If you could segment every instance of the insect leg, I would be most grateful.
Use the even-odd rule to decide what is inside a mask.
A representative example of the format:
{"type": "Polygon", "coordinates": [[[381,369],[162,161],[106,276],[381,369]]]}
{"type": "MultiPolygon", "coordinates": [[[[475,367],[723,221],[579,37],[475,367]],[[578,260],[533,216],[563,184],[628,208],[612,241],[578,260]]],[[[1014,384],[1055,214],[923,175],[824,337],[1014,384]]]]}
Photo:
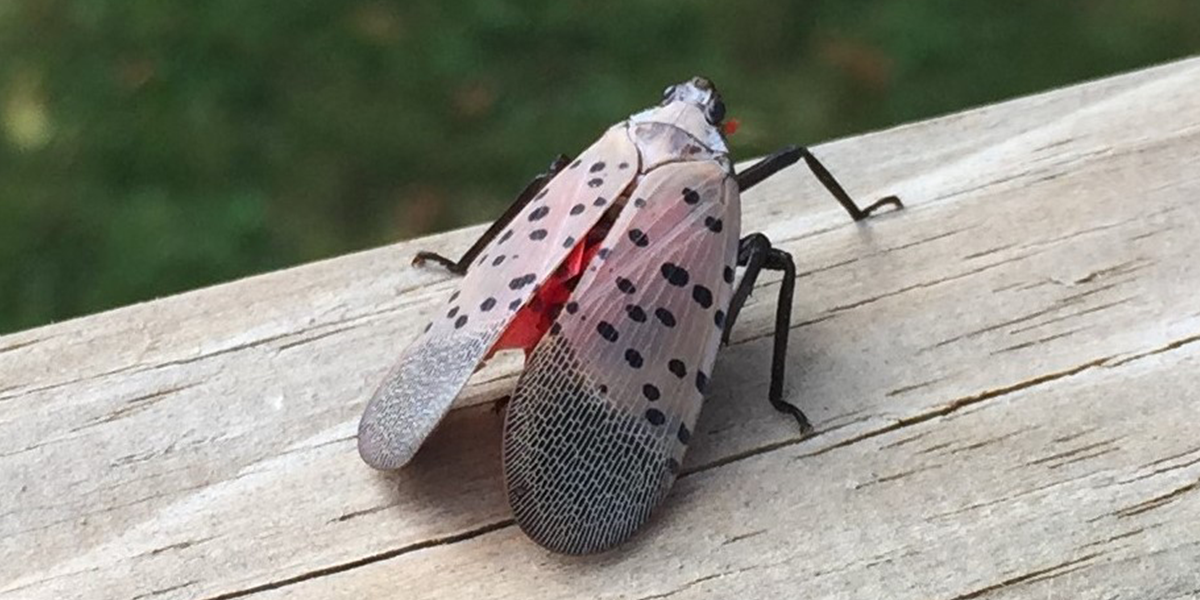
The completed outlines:
{"type": "Polygon", "coordinates": [[[438,253],[426,251],[418,251],[411,264],[418,266],[427,261],[431,261],[444,267],[453,274],[464,275],[471,264],[491,241],[528,205],[550,180],[569,164],[570,160],[566,155],[560,154],[551,164],[547,171],[534,177],[513,203],[480,237],[457,262],[438,253]]]}
{"type": "Polygon", "coordinates": [[[799,408],[783,399],[788,339],[790,331],[790,321],[796,273],[794,263],[790,253],[773,247],[765,234],[757,233],[745,237],[739,243],[738,266],[745,266],[746,270],[731,301],[726,319],[722,342],[727,344],[729,334],[762,269],[784,272],[777,303],[770,385],[768,399],[776,410],[792,415],[797,421],[803,434],[809,432],[813,427],[799,408]]]}
{"type": "Polygon", "coordinates": [[[771,247],[771,242],[763,233],[754,233],[741,239],[739,245],[737,265],[746,267],[746,271],[733,295],[726,316],[724,329],[722,335],[722,344],[728,344],[730,334],[743,306],[751,293],[755,282],[765,260],[767,252],[771,247]]]}
{"type": "Polygon", "coordinates": [[[807,148],[800,146],[789,146],[767,157],[735,176],[741,192],[745,191],[781,170],[795,163],[802,158],[816,177],[829,192],[845,209],[855,222],[864,219],[880,207],[890,205],[898,209],[904,208],[901,200],[893,195],[885,197],[862,209],[854,202],[836,179],[820,161],[807,148]]]}

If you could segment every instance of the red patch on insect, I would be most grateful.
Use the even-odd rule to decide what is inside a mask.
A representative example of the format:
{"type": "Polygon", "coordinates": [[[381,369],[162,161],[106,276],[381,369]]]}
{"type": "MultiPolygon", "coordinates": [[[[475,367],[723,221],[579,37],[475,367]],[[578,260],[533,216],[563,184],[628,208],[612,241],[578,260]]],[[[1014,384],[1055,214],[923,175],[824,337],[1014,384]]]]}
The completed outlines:
{"type": "Polygon", "coordinates": [[[740,127],[740,120],[735,118],[731,118],[722,123],[723,131],[725,135],[730,136],[736,133],[740,127]]]}
{"type": "Polygon", "coordinates": [[[517,314],[496,343],[489,354],[506,349],[523,349],[527,357],[553,324],[563,306],[568,302],[584,270],[600,249],[600,240],[592,241],[584,240],[575,246],[559,268],[544,282],[535,295],[517,314]]]}

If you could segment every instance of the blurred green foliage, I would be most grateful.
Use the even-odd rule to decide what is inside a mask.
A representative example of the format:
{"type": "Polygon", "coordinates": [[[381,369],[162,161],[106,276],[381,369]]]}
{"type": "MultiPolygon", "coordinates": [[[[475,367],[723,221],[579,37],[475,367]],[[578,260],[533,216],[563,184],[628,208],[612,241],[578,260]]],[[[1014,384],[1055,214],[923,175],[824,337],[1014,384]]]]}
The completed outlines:
{"type": "Polygon", "coordinates": [[[666,84],[702,73],[717,81],[742,129],[731,141],[736,156],[750,157],[789,142],[809,142],[895,124],[1184,56],[1200,48],[1200,8],[1195,0],[812,0],[804,3],[769,0],[667,2],[663,0],[314,0],[303,2],[228,0],[10,0],[0,3],[0,333],[490,218],[557,153],[581,150],[607,125],[653,102],[666,84]]]}

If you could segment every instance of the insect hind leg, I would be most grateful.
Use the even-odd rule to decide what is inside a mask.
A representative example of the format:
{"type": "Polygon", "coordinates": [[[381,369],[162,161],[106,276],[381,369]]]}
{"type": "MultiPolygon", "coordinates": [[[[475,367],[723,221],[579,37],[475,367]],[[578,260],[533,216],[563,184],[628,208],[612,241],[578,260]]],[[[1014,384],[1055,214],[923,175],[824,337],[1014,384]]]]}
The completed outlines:
{"type": "Polygon", "coordinates": [[[413,257],[412,265],[419,266],[427,262],[436,263],[455,275],[464,275],[472,263],[495,237],[500,234],[527,205],[532,202],[551,180],[571,162],[565,154],[560,154],[550,165],[546,171],[534,177],[513,203],[476,241],[458,261],[434,252],[420,251],[413,257]]]}
{"type": "Polygon", "coordinates": [[[727,343],[732,328],[761,271],[766,270],[783,272],[777,303],[770,385],[768,399],[776,410],[792,415],[796,420],[803,434],[813,429],[806,415],[796,406],[783,399],[788,340],[790,332],[790,322],[796,274],[794,262],[790,253],[774,247],[767,236],[760,232],[745,237],[739,242],[738,265],[746,267],[745,273],[740,281],[729,306],[722,342],[727,343]]]}
{"type": "Polygon", "coordinates": [[[891,195],[883,198],[864,208],[860,208],[826,167],[806,147],[793,145],[785,148],[763,159],[735,176],[742,193],[785,168],[803,159],[814,175],[832,196],[837,200],[856,222],[865,219],[882,206],[892,206],[897,210],[903,208],[903,204],[897,196],[891,195]]]}

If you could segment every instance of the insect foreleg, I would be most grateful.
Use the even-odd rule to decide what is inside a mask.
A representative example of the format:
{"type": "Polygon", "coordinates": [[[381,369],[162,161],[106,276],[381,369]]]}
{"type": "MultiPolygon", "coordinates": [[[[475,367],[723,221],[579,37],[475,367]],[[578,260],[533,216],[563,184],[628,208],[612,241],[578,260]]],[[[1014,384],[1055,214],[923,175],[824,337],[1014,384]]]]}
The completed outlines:
{"type": "Polygon", "coordinates": [[[903,208],[902,202],[894,195],[885,197],[862,209],[854,202],[833,175],[807,148],[799,146],[789,146],[767,157],[735,176],[741,191],[743,192],[783,169],[795,163],[802,158],[816,177],[829,192],[845,209],[855,222],[864,219],[880,207],[890,205],[898,209],[903,208]]]}
{"type": "Polygon", "coordinates": [[[788,340],[790,332],[790,321],[796,273],[791,253],[773,247],[770,241],[764,234],[756,233],[745,237],[739,242],[738,265],[747,267],[731,301],[725,323],[722,341],[726,344],[733,326],[760,273],[763,269],[783,272],[777,304],[770,386],[768,399],[776,410],[792,415],[797,421],[803,434],[813,428],[800,408],[782,399],[785,376],[788,340]]]}
{"type": "Polygon", "coordinates": [[[462,257],[456,261],[437,253],[426,251],[418,251],[411,264],[418,266],[427,261],[431,261],[444,267],[453,274],[462,275],[490,242],[505,229],[520,212],[530,203],[549,181],[570,163],[570,158],[561,153],[550,165],[547,171],[534,177],[513,203],[480,237],[462,257]]]}

